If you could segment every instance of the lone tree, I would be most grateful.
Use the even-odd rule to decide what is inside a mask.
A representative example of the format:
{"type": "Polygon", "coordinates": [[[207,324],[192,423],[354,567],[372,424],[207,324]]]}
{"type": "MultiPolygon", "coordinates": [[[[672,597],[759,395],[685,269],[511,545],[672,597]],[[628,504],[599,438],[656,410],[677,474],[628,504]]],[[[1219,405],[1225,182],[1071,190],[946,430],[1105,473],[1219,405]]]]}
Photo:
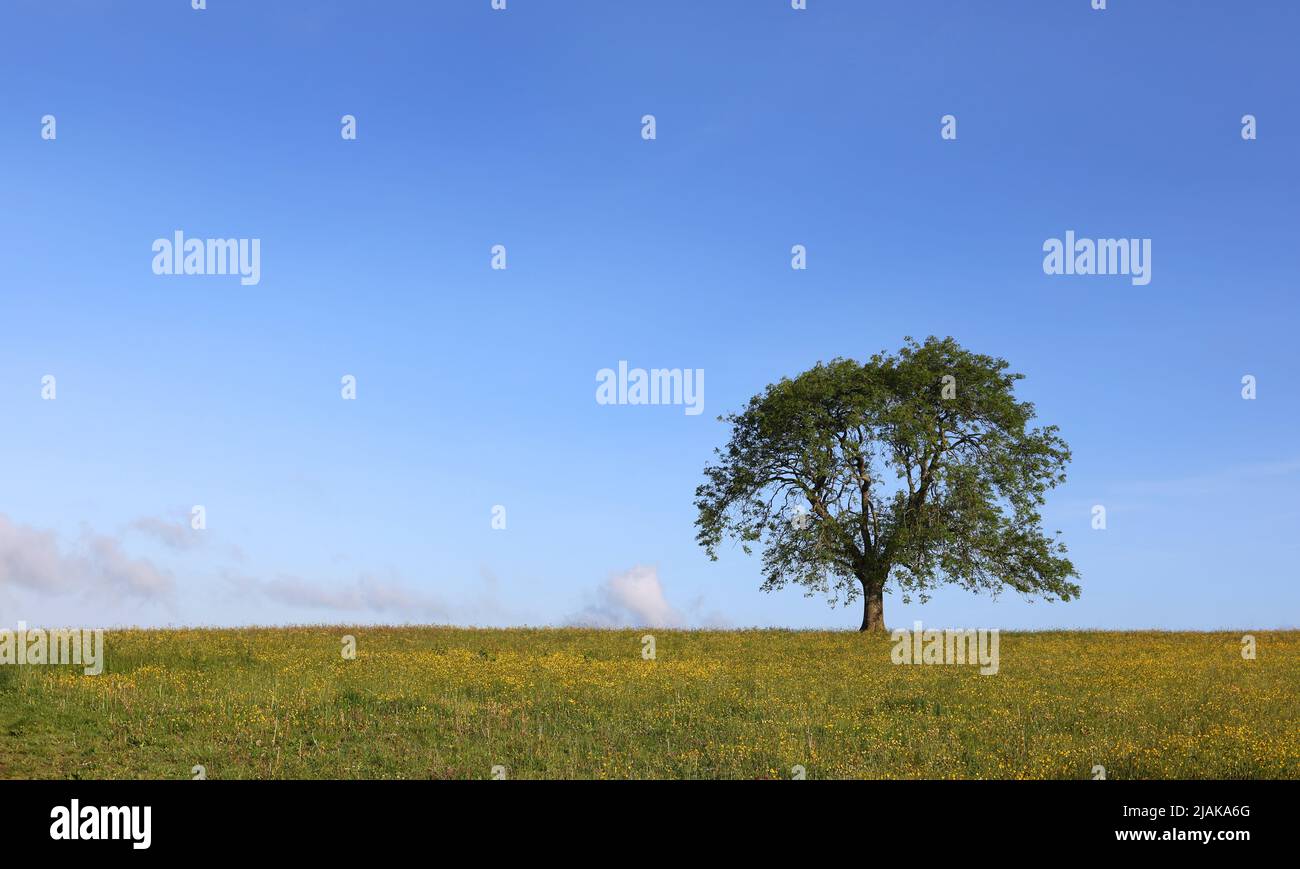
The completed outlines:
{"type": "Polygon", "coordinates": [[[719,418],[732,426],[731,437],[696,492],[698,541],[715,561],[723,537],[736,538],[748,554],[753,543],[763,545],[763,591],[773,591],[792,581],[847,605],[864,595],[863,631],[884,630],[883,595],[891,580],[908,602],[913,594],[924,602],[933,588],[947,582],[996,594],[1006,585],[1025,595],[1068,600],[1080,594],[1064,543],[1043,533],[1039,511],[1045,491],[1064,481],[1070,451],[1053,426],[1033,429],[1034,405],[1014,398],[1013,386],[1023,375],[1006,372],[1008,362],[968,351],[950,338],[908,339],[897,355],[877,353],[865,364],[838,358],[768,387],[741,413],[719,418]]]}

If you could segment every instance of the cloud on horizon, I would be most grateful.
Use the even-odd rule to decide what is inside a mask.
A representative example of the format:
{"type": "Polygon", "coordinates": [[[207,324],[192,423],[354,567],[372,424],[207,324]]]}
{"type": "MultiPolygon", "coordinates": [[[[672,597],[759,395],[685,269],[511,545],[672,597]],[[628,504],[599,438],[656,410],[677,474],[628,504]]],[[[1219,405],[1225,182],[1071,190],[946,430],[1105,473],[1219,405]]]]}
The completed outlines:
{"type": "Polygon", "coordinates": [[[168,548],[179,551],[185,551],[198,547],[205,540],[202,535],[192,529],[188,522],[168,520],[152,516],[137,518],[128,525],[128,529],[140,532],[160,542],[168,548]]]}
{"type": "MultiPolygon", "coordinates": [[[[117,535],[101,534],[84,524],[77,538],[63,540],[56,531],[22,525],[0,512],[0,600],[18,593],[83,599],[103,616],[115,609],[112,605],[131,603],[160,603],[175,610],[177,584],[172,571],[147,557],[134,556],[123,544],[137,534],[140,545],[160,544],[165,551],[188,557],[202,550],[213,556],[230,555],[243,562],[243,553],[236,545],[210,547],[205,533],[192,530],[187,517],[145,516],[121,526],[117,535]]],[[[394,623],[428,623],[484,626],[535,623],[507,610],[499,602],[497,577],[486,567],[481,568],[478,589],[463,600],[453,601],[410,585],[394,572],[358,571],[350,580],[315,582],[290,573],[280,573],[267,580],[230,567],[217,569],[235,600],[246,600],[262,613],[267,605],[285,607],[284,615],[293,618],[292,610],[338,614],[339,619],[366,617],[394,623]]],[[[690,623],[712,628],[727,624],[717,612],[701,617],[702,599],[694,601],[684,610],[669,602],[655,566],[638,565],[612,574],[588,596],[588,604],[564,619],[543,618],[542,623],[612,628],[627,627],[685,628],[690,623]]]]}
{"type": "Polygon", "coordinates": [[[680,611],[668,602],[656,567],[639,565],[624,572],[613,574],[596,591],[596,601],[568,618],[567,624],[590,627],[640,627],[679,628],[685,626],[685,619],[680,611]]]}
{"type": "Polygon", "coordinates": [[[342,613],[362,614],[401,615],[410,620],[447,621],[450,617],[450,608],[439,598],[422,593],[399,582],[375,578],[372,574],[361,574],[352,583],[332,586],[311,583],[297,576],[282,574],[272,580],[265,580],[244,576],[228,578],[241,593],[256,593],[268,601],[288,606],[342,613]]]}
{"type": "Polygon", "coordinates": [[[55,532],[15,523],[6,515],[0,513],[0,590],[33,592],[44,595],[59,595],[81,593],[91,598],[112,600],[137,599],[151,601],[171,599],[176,584],[170,572],[155,565],[147,559],[131,557],[116,538],[96,533],[85,525],[79,539],[65,549],[55,532]]]}

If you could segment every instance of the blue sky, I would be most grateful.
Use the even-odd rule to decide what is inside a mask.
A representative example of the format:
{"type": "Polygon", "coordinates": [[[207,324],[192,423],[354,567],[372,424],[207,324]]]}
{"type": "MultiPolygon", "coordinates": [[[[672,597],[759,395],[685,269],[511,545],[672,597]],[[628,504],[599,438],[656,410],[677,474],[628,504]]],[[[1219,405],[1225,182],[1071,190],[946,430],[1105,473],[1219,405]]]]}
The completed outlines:
{"type": "Polygon", "coordinates": [[[528,2],[287,2],[40,2],[7,3],[1,28],[0,257],[0,622],[120,625],[376,622],[560,624],[596,611],[619,623],[666,606],[679,624],[855,628],[861,616],[792,590],[761,594],[758,558],[731,551],[711,563],[694,542],[693,491],[727,428],[716,420],[771,382],[827,359],[899,348],[904,336],[952,335],[971,349],[1008,358],[1045,423],[1057,424],[1075,452],[1067,484],[1050,495],[1045,526],[1064,531],[1084,594],[1066,605],[943,591],[925,606],[885,599],[889,624],[1198,629],[1296,626],[1300,603],[1297,575],[1297,181],[1300,8],[1291,3],[1054,2],[972,3],[758,2],[528,2]],[[595,373],[618,364],[705,370],[704,412],[595,403],[595,373]],[[153,275],[151,244],[179,229],[189,237],[261,238],[261,278],[153,275]],[[1152,278],[1044,275],[1042,243],[1065,234],[1152,239],[1152,278]],[[791,245],[807,245],[808,269],[790,269],[791,245]],[[191,506],[206,507],[207,530],[189,531],[191,506]],[[1091,505],[1107,506],[1107,530],[1091,529],[1091,505]],[[508,269],[489,268],[494,244],[507,246],[508,269]],[[940,138],[942,115],[957,116],[957,140],[940,138]],[[342,375],[357,377],[357,400],[341,400],[342,375]],[[1242,140],[1243,114],[1257,116],[1258,139],[1242,140]],[[339,136],[342,115],[357,117],[356,141],[339,136]],[[1258,399],[1241,399],[1243,375],[1257,377],[1258,399]],[[656,115],[657,139],[640,137],[644,114],[656,115]],[[57,399],[41,399],[44,375],[57,377],[57,399]],[[57,139],[41,138],[43,115],[56,116],[57,139]],[[496,504],[507,508],[505,530],[489,525],[496,504]]]}

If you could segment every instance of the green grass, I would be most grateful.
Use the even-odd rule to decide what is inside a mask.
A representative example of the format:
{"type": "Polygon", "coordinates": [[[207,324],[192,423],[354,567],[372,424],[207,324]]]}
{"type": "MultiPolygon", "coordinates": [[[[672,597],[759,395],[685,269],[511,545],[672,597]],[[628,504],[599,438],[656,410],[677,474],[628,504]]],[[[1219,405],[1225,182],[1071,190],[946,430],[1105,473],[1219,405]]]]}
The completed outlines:
{"type": "Polygon", "coordinates": [[[244,630],[114,631],[105,636],[105,673],[89,677],[73,666],[0,666],[0,777],[111,778],[189,778],[194,765],[204,765],[208,778],[488,778],[499,764],[510,778],[789,778],[798,764],[809,778],[867,777],[1092,778],[1094,766],[1105,766],[1107,778],[1300,778],[1300,632],[1257,632],[1258,659],[1242,660],[1240,634],[1063,632],[1002,634],[998,675],[982,677],[975,666],[893,666],[890,639],[838,632],[736,631],[710,632],[415,628],[312,627],[244,630]],[[357,659],[343,660],[341,637],[357,637],[357,659]],[[641,636],[656,636],[656,660],[643,660],[641,636]]]}

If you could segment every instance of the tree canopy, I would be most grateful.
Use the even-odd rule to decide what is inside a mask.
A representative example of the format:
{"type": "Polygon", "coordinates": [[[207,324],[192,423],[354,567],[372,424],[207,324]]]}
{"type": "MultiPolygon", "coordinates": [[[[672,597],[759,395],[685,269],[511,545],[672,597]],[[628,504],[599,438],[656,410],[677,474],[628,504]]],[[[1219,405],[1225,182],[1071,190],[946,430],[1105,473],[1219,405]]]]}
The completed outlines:
{"type": "Polygon", "coordinates": [[[877,353],[864,363],[841,357],[769,386],[740,413],[720,418],[731,425],[730,439],[704,471],[706,480],[696,491],[698,542],[714,560],[723,539],[737,539],[746,553],[762,546],[763,591],[777,590],[792,582],[847,605],[864,595],[862,630],[884,630],[883,593],[890,589],[925,600],[933,588],[946,583],[997,593],[1006,586],[1028,596],[1067,600],[1078,596],[1077,574],[1059,537],[1044,534],[1040,512],[1046,491],[1063,482],[1071,452],[1055,426],[1032,427],[1034,404],[1016,399],[1013,385],[1024,376],[1009,372],[1006,360],[973,353],[950,338],[929,338],[922,344],[908,337],[898,354],[877,353]]]}

